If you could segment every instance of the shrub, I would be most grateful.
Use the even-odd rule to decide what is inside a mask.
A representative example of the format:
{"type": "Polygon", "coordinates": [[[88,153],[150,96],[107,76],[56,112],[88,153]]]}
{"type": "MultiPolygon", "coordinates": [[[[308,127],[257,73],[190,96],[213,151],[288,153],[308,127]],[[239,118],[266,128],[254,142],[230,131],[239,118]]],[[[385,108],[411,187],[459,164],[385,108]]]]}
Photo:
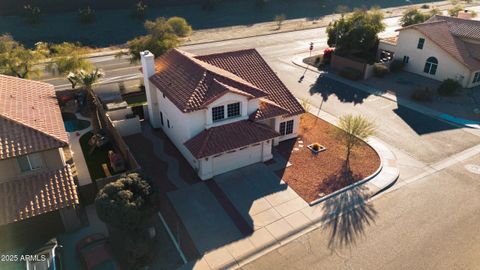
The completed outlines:
{"type": "Polygon", "coordinates": [[[447,96],[452,96],[456,94],[460,91],[462,87],[461,84],[457,81],[453,79],[445,79],[440,85],[437,90],[440,95],[447,96]]]}
{"type": "Polygon", "coordinates": [[[154,213],[154,194],[149,183],[136,173],[126,175],[114,182],[108,184],[99,191],[95,200],[96,210],[100,219],[111,226],[123,232],[129,232],[137,230],[149,220],[154,213]]]}
{"type": "Polygon", "coordinates": [[[375,76],[379,77],[383,77],[389,73],[389,71],[388,67],[382,64],[378,63],[376,63],[373,68],[374,74],[375,76]]]}
{"type": "Polygon", "coordinates": [[[192,28],[187,22],[184,18],[178,17],[172,17],[167,20],[167,24],[171,26],[173,30],[173,31],[177,36],[181,37],[185,37],[190,35],[192,31],[192,28]]]}
{"type": "Polygon", "coordinates": [[[412,100],[414,100],[422,102],[428,102],[432,101],[433,95],[433,93],[429,87],[416,87],[418,88],[414,88],[414,89],[410,96],[412,100]]]}
{"type": "Polygon", "coordinates": [[[281,27],[286,18],[287,17],[283,14],[279,14],[281,15],[276,15],[274,18],[274,19],[276,23],[278,28],[276,29],[281,29],[281,27]]]}
{"type": "Polygon", "coordinates": [[[87,8],[79,10],[79,17],[81,22],[84,23],[93,23],[91,22],[95,21],[95,11],[88,6],[87,7],[87,8]]]}
{"type": "Polygon", "coordinates": [[[390,65],[390,71],[393,72],[397,72],[402,70],[405,65],[405,63],[403,61],[399,60],[394,60],[390,65]]]}
{"type": "Polygon", "coordinates": [[[423,9],[429,9],[430,6],[428,4],[424,4],[420,7],[423,9]]]}
{"type": "Polygon", "coordinates": [[[142,19],[145,17],[146,11],[146,10],[148,6],[141,1],[140,1],[135,4],[135,5],[132,9],[132,10],[131,14],[133,18],[142,19]]]}
{"type": "Polygon", "coordinates": [[[329,64],[331,62],[331,58],[334,51],[334,49],[332,48],[326,48],[324,51],[323,57],[323,61],[325,64],[329,64]]]}
{"type": "Polygon", "coordinates": [[[30,24],[34,24],[38,23],[40,19],[41,11],[39,7],[29,5],[29,4],[23,6],[24,12],[26,19],[30,24]]]}
{"type": "Polygon", "coordinates": [[[457,17],[459,13],[459,12],[464,10],[464,6],[459,4],[456,5],[452,7],[452,8],[448,10],[448,14],[453,17],[457,17]]]}
{"type": "Polygon", "coordinates": [[[316,151],[319,151],[321,146],[319,145],[321,144],[315,143],[312,145],[312,149],[316,151]]]}
{"type": "Polygon", "coordinates": [[[362,72],[359,71],[355,69],[346,67],[348,68],[343,68],[343,69],[339,71],[339,75],[345,78],[356,81],[362,79],[362,72]]]}

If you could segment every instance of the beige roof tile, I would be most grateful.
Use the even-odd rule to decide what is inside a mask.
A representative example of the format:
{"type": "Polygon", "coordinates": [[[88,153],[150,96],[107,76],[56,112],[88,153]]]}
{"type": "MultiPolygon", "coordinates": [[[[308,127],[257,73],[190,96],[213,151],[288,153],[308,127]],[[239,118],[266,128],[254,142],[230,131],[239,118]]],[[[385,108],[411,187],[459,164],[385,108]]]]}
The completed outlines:
{"type": "Polygon", "coordinates": [[[18,221],[73,205],[79,204],[77,191],[69,165],[60,169],[48,171],[17,177],[6,182],[0,183],[0,225],[2,225],[18,221]]]}
{"type": "Polygon", "coordinates": [[[55,94],[53,85],[9,76],[0,75],[0,160],[34,152],[55,148],[62,147],[68,144],[68,137],[65,130],[59,106],[55,94]]]}

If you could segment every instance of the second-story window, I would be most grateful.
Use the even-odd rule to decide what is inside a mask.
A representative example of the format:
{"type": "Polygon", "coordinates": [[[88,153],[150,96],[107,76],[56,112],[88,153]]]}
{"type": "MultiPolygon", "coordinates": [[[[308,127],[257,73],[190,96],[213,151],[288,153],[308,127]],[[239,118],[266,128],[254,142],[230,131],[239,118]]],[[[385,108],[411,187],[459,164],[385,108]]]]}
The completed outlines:
{"type": "Polygon", "coordinates": [[[227,109],[227,116],[228,118],[240,116],[240,103],[238,102],[236,103],[228,104],[227,109]]]}
{"type": "Polygon", "coordinates": [[[26,172],[42,168],[43,164],[42,157],[40,153],[32,153],[34,154],[30,154],[17,157],[17,161],[19,165],[21,172],[26,172]]]}
{"type": "Polygon", "coordinates": [[[419,40],[417,46],[418,49],[423,49],[425,41],[425,39],[423,38],[419,38],[419,40]]]}
{"type": "Polygon", "coordinates": [[[212,110],[212,120],[213,122],[223,120],[225,117],[224,108],[223,104],[222,106],[213,107],[212,110]]]}

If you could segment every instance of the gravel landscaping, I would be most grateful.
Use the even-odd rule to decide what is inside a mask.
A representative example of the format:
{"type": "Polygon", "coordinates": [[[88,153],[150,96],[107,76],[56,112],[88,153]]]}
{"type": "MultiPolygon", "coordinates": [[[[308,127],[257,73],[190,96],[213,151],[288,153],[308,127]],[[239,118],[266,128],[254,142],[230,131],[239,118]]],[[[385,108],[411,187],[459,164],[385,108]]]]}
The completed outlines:
{"type": "Polygon", "coordinates": [[[346,151],[344,145],[335,136],[335,131],[336,127],[319,118],[311,114],[304,114],[301,119],[298,138],[282,142],[276,148],[292,165],[276,173],[307,202],[311,202],[317,199],[358,181],[374,173],[380,167],[380,159],[376,152],[365,142],[353,149],[350,160],[349,169],[345,164],[345,157],[346,151]],[[306,146],[317,143],[326,147],[325,151],[315,154],[306,146]]]}

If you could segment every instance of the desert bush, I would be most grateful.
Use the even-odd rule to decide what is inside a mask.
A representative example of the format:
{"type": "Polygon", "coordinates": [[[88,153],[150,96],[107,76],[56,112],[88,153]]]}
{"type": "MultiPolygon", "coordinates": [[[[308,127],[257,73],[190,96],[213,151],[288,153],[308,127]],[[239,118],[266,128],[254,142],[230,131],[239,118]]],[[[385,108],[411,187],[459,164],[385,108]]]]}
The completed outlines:
{"type": "Polygon", "coordinates": [[[373,69],[374,75],[377,77],[383,77],[389,73],[389,69],[388,67],[384,65],[379,63],[375,63],[373,69]]]}
{"type": "Polygon", "coordinates": [[[423,9],[429,9],[430,6],[428,4],[424,4],[420,7],[423,9]]]}
{"type": "Polygon", "coordinates": [[[460,83],[457,81],[453,79],[446,79],[441,83],[437,89],[437,90],[440,95],[447,96],[452,96],[458,94],[462,87],[460,83]]]}
{"type": "Polygon", "coordinates": [[[343,68],[343,69],[339,71],[339,75],[345,78],[356,81],[362,79],[362,72],[359,71],[355,69],[346,67],[348,68],[343,68]]]}
{"type": "Polygon", "coordinates": [[[81,9],[79,11],[79,16],[80,22],[85,23],[91,23],[95,21],[95,10],[91,9],[90,6],[85,7],[87,8],[81,9]]]}
{"type": "Polygon", "coordinates": [[[417,101],[424,102],[428,102],[432,101],[433,97],[433,93],[429,87],[417,87],[415,88],[414,88],[410,96],[411,99],[417,101]]]}
{"type": "Polygon", "coordinates": [[[27,21],[31,24],[35,24],[39,22],[40,20],[41,11],[39,7],[35,6],[32,6],[28,4],[23,6],[24,12],[25,17],[27,21]]]}
{"type": "Polygon", "coordinates": [[[405,65],[405,63],[403,61],[399,60],[394,60],[390,65],[390,71],[393,72],[397,72],[402,70],[405,65]]]}

